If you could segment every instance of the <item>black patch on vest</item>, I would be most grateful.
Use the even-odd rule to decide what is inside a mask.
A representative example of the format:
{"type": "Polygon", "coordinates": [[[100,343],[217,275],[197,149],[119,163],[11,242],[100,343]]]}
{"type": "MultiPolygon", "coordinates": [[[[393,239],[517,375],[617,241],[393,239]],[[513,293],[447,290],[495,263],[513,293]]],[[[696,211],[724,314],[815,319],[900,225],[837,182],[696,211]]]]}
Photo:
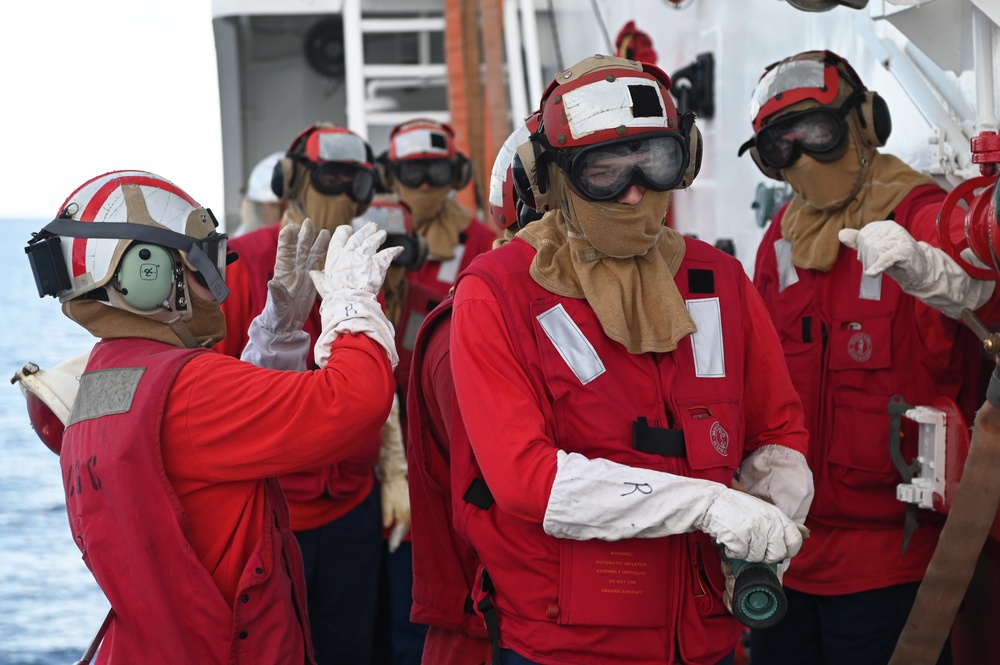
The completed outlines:
{"type": "Polygon", "coordinates": [[[812,318],[811,316],[805,316],[802,320],[802,341],[805,343],[811,343],[813,339],[811,330],[812,318]]]}
{"type": "Polygon", "coordinates": [[[460,244],[466,244],[468,240],[468,234],[465,232],[460,232],[459,236],[459,240],[460,244]]]}
{"type": "Polygon", "coordinates": [[[688,273],[689,289],[690,293],[695,294],[711,294],[715,292],[714,285],[714,271],[703,269],[689,269],[688,273]]]}
{"type": "Polygon", "coordinates": [[[668,429],[649,426],[646,417],[639,417],[633,423],[633,448],[642,452],[668,457],[686,457],[686,448],[683,430],[668,429]]]}
{"type": "Polygon", "coordinates": [[[467,490],[463,495],[463,500],[483,510],[489,509],[494,502],[494,498],[485,481],[477,477],[471,481],[467,490]]]}
{"type": "Polygon", "coordinates": [[[630,85],[628,86],[632,102],[632,114],[634,118],[649,117],[664,117],[664,111],[659,96],[655,87],[648,85],[630,85]]]}

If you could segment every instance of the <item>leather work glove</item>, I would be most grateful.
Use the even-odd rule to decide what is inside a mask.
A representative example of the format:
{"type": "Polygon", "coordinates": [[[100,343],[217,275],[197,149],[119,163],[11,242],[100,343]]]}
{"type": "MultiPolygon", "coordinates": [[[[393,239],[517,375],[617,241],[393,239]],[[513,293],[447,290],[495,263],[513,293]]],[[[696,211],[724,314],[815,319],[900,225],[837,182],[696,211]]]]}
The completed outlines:
{"type": "Polygon", "coordinates": [[[376,468],[376,475],[380,483],[383,523],[384,528],[392,527],[388,545],[390,553],[396,551],[409,529],[410,523],[410,504],[407,479],[408,467],[402,436],[398,394],[394,398],[389,416],[381,431],[382,443],[376,468]]]}
{"type": "Polygon", "coordinates": [[[593,539],[614,540],[636,537],[654,538],[700,530],[712,537],[724,550],[729,558],[755,562],[777,563],[795,555],[802,546],[803,536],[796,524],[780,509],[758,498],[716,482],[619,464],[605,459],[589,459],[579,454],[558,450],[557,455],[557,470],[543,521],[543,529],[551,536],[581,540],[593,539]]]}
{"type": "Polygon", "coordinates": [[[386,318],[376,297],[391,261],[404,249],[400,246],[377,251],[386,238],[385,231],[377,231],[375,223],[367,223],[355,232],[350,225],[338,226],[330,241],[324,269],[311,271],[310,276],[322,300],[320,307],[322,330],[315,346],[314,353],[317,366],[324,368],[331,354],[330,347],[339,334],[365,334],[381,345],[389,356],[393,369],[399,363],[395,347],[393,326],[386,318]]]}
{"type": "Polygon", "coordinates": [[[894,279],[904,291],[953,319],[959,319],[962,308],[976,310],[983,306],[993,294],[996,283],[972,278],[943,250],[922,241],[918,242],[896,222],[889,220],[868,223],[861,230],[843,229],[837,235],[843,244],[857,251],[866,275],[875,276],[884,272],[894,279]]]}
{"type": "Polygon", "coordinates": [[[309,276],[310,271],[318,268],[327,251],[331,234],[325,229],[318,233],[312,221],[308,218],[300,225],[289,223],[279,233],[273,279],[268,282],[266,303],[262,311],[252,322],[248,332],[249,341],[241,356],[242,360],[264,368],[302,371],[308,368],[306,360],[310,342],[309,335],[301,329],[316,299],[316,290],[309,276]]]}

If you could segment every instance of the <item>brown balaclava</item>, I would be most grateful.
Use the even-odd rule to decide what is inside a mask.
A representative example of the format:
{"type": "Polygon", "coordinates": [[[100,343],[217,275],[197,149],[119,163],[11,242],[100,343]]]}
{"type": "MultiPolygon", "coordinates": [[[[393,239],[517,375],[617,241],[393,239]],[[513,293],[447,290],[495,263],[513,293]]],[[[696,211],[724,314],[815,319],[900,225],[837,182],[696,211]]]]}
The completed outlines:
{"type": "Polygon", "coordinates": [[[637,205],[588,201],[573,191],[557,166],[548,165],[555,210],[516,234],[535,248],[537,253],[530,267],[530,276],[543,288],[563,296],[586,299],[599,319],[606,335],[624,345],[631,354],[673,351],[681,339],[697,330],[673,279],[686,252],[683,236],[663,225],[671,193],[647,190],[637,205]]]}
{"type": "MultiPolygon", "coordinates": [[[[803,268],[829,271],[837,260],[841,246],[837,235],[842,228],[858,229],[868,222],[886,219],[905,196],[917,186],[935,183],[932,179],[915,171],[893,155],[880,155],[877,149],[863,141],[857,110],[851,110],[845,118],[848,129],[848,147],[839,159],[828,162],[819,161],[804,153],[793,164],[780,172],[796,194],[782,218],[782,235],[792,246],[791,260],[793,264],[803,268]]],[[[808,100],[792,106],[775,116],[818,107],[818,102],[808,100]]],[[[854,90],[845,82],[831,106],[838,108],[854,90]]]]}
{"type": "Polygon", "coordinates": [[[296,187],[290,196],[289,205],[283,216],[281,224],[293,223],[301,224],[306,217],[313,221],[318,231],[326,229],[332,233],[338,226],[348,224],[365,209],[346,194],[328,195],[317,191],[313,186],[307,169],[302,164],[295,164],[294,168],[300,171],[295,176],[296,187]]]}
{"type": "Polygon", "coordinates": [[[416,233],[425,239],[428,245],[428,259],[434,261],[444,261],[454,258],[454,248],[458,245],[460,234],[468,229],[473,220],[472,214],[460,204],[450,197],[451,188],[422,186],[415,188],[407,187],[397,182],[395,188],[400,199],[410,207],[416,233]]]}

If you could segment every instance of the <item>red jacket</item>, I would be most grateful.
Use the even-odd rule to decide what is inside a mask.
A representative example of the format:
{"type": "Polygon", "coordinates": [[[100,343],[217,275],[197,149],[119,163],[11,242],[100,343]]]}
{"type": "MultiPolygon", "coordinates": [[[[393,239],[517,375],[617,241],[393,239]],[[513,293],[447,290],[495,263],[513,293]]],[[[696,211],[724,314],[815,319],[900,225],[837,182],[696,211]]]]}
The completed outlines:
{"type": "MultiPolygon", "coordinates": [[[[467,268],[475,257],[491,249],[496,236],[492,230],[474,218],[467,230],[459,235],[459,243],[454,249],[456,258],[446,261],[428,261],[421,268],[406,275],[409,287],[400,324],[396,331],[396,347],[400,360],[395,371],[398,388],[401,394],[402,402],[406,404],[406,393],[409,383],[410,366],[417,333],[425,317],[446,298],[453,287],[459,274],[467,268]]],[[[405,418],[402,424],[406,430],[405,418]]]]}
{"type": "MultiPolygon", "coordinates": [[[[893,395],[900,395],[911,405],[927,405],[940,394],[957,400],[970,410],[976,382],[967,379],[978,353],[974,336],[963,326],[905,294],[894,280],[883,275],[879,296],[860,297],[863,271],[855,250],[844,247],[830,272],[793,268],[799,280],[781,291],[776,246],[781,240],[782,209],[767,231],[758,251],[754,281],[775,323],[792,380],[803,402],[806,426],[811,436],[809,464],[815,475],[815,496],[806,525],[813,531],[783,579],[793,589],[816,594],[845,594],[921,579],[938,537],[936,528],[918,528],[903,557],[901,551],[905,505],[895,499],[895,486],[902,481],[889,456],[887,405],[893,395]],[[974,389],[963,395],[963,383],[974,389]]],[[[935,186],[919,186],[896,207],[894,219],[917,239],[938,246],[934,223],[946,192],[935,186]]],[[[914,423],[903,419],[903,455],[908,461],[915,457],[918,437],[914,423]]]]}
{"type": "Polygon", "coordinates": [[[535,250],[517,239],[479,258],[466,272],[456,294],[452,327],[452,362],[458,399],[472,450],[452,448],[453,487],[457,527],[472,542],[493,582],[501,644],[545,665],[661,664],[677,662],[712,665],[734,648],[743,630],[721,603],[724,586],[719,551],[702,532],[652,539],[578,541],[551,537],[541,529],[560,449],[630,465],[729,484],[745,455],[765,444],[787,445],[804,453],[806,445],[799,404],[781,362],[777,337],[739,262],[698,241],[686,239],[686,254],[675,281],[684,298],[717,309],[722,336],[695,353],[690,335],[672,353],[632,355],[606,335],[587,301],[558,296],[539,287],[527,274],[535,250]],[[675,458],[633,448],[633,422],[646,417],[648,426],[683,431],[687,455],[675,458]],[[476,478],[484,480],[496,502],[485,509],[461,499],[476,478]],[[562,335],[547,332],[539,320],[551,315],[562,319],[562,335]],[[709,355],[724,365],[695,365],[709,355]],[[580,335],[566,335],[575,326],[580,335]]]}
{"type": "Polygon", "coordinates": [[[157,342],[129,338],[100,342],[92,353],[65,437],[61,457],[71,529],[85,560],[116,613],[98,655],[98,663],[312,663],[300,553],[288,525],[287,509],[274,479],[259,480],[253,490],[263,497],[263,523],[240,575],[236,599],[226,599],[188,539],[189,520],[204,521],[204,516],[189,515],[183,508],[161,457],[161,430],[165,404],[181,367],[203,351],[179,349],[157,342]]]}
{"type": "MultiPolygon", "coordinates": [[[[377,432],[351,457],[335,465],[284,476],[279,479],[289,504],[293,530],[300,531],[319,527],[343,516],[360,504],[373,488],[374,469],[382,439],[377,432]]],[[[263,310],[267,295],[267,283],[272,279],[280,225],[273,225],[232,239],[228,247],[239,254],[239,259],[227,269],[226,281],[231,293],[222,306],[226,321],[226,336],[214,349],[238,359],[248,341],[248,329],[253,319],[263,310]]],[[[321,330],[318,300],[302,328],[311,336],[313,346],[321,330]]],[[[312,345],[308,361],[312,366],[312,345]]]]}
{"type": "Polygon", "coordinates": [[[427,316],[417,338],[414,356],[412,383],[408,400],[409,425],[407,450],[412,528],[419,536],[413,540],[413,603],[410,619],[415,622],[447,629],[428,633],[425,643],[425,659],[429,653],[439,654],[434,663],[460,665],[463,661],[444,661],[441,653],[454,654],[456,648],[436,647],[436,642],[464,642],[478,644],[476,665],[489,659],[489,648],[482,619],[471,611],[472,588],[479,563],[478,556],[469,544],[456,533],[453,527],[450,452],[451,445],[468,446],[456,404],[450,362],[450,333],[451,297],[427,316]]]}

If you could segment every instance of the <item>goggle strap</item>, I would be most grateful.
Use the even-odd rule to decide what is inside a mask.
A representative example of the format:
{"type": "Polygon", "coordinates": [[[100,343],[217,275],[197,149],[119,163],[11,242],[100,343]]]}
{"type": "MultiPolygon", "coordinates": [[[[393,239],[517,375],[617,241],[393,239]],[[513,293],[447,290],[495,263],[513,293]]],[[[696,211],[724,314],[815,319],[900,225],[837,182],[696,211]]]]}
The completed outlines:
{"type": "Polygon", "coordinates": [[[738,151],[738,157],[742,157],[743,154],[750,149],[756,147],[756,136],[752,136],[752,137],[741,145],[738,151]]]}
{"type": "MultiPolygon", "coordinates": [[[[201,248],[200,240],[167,229],[141,224],[107,222],[101,223],[85,222],[64,218],[60,218],[49,223],[41,230],[57,235],[76,238],[99,239],[138,240],[186,252],[189,261],[204,277],[217,301],[221,303],[228,295],[229,291],[218,269],[201,248]]],[[[212,239],[226,239],[225,234],[216,234],[212,239]]]]}

